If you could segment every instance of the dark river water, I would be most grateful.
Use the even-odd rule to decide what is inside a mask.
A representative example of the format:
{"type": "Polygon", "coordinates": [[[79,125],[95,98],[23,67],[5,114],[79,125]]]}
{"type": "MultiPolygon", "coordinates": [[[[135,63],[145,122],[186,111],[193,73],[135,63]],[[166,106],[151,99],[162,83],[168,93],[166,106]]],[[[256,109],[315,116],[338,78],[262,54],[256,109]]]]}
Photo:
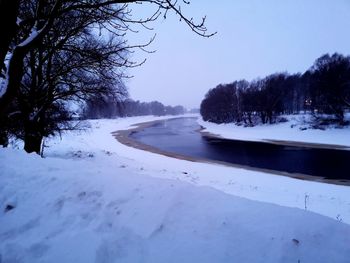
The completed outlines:
{"type": "Polygon", "coordinates": [[[197,123],[195,118],[179,118],[157,122],[152,126],[131,134],[130,137],[140,142],[157,148],[163,151],[174,153],[186,156],[212,160],[247,166],[291,173],[299,173],[309,175],[324,177],[328,179],[350,180],[350,151],[342,150],[317,149],[300,147],[276,145],[267,143],[237,141],[233,140],[210,138],[203,135],[197,131],[201,128],[197,123]]]}

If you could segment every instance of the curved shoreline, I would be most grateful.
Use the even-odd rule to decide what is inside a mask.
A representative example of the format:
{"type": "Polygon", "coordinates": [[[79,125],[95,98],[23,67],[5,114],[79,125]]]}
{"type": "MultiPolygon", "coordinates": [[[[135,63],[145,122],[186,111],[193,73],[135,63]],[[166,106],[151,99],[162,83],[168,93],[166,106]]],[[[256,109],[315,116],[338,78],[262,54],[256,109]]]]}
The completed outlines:
{"type": "MultiPolygon", "coordinates": [[[[157,120],[153,121],[133,124],[134,128],[130,128],[126,130],[120,130],[111,132],[112,136],[119,142],[127,146],[165,156],[178,159],[183,160],[194,162],[198,162],[210,164],[216,164],[241,169],[266,173],[281,176],[285,176],[296,179],[325,183],[339,185],[350,186],[350,181],[346,180],[334,180],[328,179],[321,177],[309,175],[298,173],[291,173],[261,168],[258,168],[244,165],[234,164],[226,162],[194,157],[178,154],[161,150],[155,147],[142,143],[129,137],[134,133],[140,131],[153,125],[164,120],[157,120]]],[[[255,141],[262,143],[269,143],[282,145],[303,147],[312,148],[319,148],[323,146],[318,147],[311,147],[314,143],[300,143],[294,144],[294,142],[283,141],[275,140],[277,141],[271,140],[273,141],[255,141]],[[283,142],[287,142],[284,145],[283,142]]],[[[222,139],[233,140],[214,135],[208,132],[204,132],[203,128],[197,131],[205,136],[222,139]]],[[[340,149],[334,148],[320,148],[323,149],[340,149]]],[[[239,141],[244,141],[242,140],[236,140],[239,141]]],[[[347,148],[350,150],[348,146],[347,148]]]]}
{"type": "Polygon", "coordinates": [[[278,140],[270,139],[252,140],[236,139],[223,137],[219,135],[206,131],[205,130],[206,128],[200,125],[202,127],[199,131],[202,135],[207,137],[228,140],[246,142],[252,142],[263,143],[279,145],[284,146],[290,146],[306,148],[324,149],[331,150],[341,150],[350,151],[350,146],[339,145],[335,144],[328,144],[318,143],[306,142],[298,141],[278,140]]]}

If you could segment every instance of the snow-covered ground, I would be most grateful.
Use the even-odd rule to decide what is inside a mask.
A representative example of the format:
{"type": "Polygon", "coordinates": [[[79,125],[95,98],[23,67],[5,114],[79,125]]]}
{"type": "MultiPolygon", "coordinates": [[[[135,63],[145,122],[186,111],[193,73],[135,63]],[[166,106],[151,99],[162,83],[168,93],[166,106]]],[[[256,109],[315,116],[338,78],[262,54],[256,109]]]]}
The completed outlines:
{"type": "MultiPolygon", "coordinates": [[[[299,114],[301,115],[290,115],[284,116],[289,122],[278,123],[274,124],[258,125],[254,127],[250,127],[238,126],[233,123],[225,124],[217,124],[203,121],[200,117],[197,122],[204,128],[204,132],[208,132],[221,137],[229,139],[234,139],[246,141],[255,141],[276,140],[296,142],[314,143],[319,144],[340,145],[350,147],[350,127],[340,128],[329,128],[325,130],[315,129],[309,129],[310,115],[299,114]]],[[[350,114],[348,114],[346,118],[350,119],[350,114]]]]}
{"type": "Polygon", "coordinates": [[[131,124],[159,119],[155,117],[138,117],[125,119],[89,121],[92,127],[88,132],[71,132],[59,138],[48,141],[44,159],[32,154],[28,155],[18,150],[0,148],[0,262],[198,262],[350,262],[350,187],[317,183],[218,165],[198,163],[175,159],[128,147],[117,142],[110,133],[115,130],[128,128],[131,124]]]}

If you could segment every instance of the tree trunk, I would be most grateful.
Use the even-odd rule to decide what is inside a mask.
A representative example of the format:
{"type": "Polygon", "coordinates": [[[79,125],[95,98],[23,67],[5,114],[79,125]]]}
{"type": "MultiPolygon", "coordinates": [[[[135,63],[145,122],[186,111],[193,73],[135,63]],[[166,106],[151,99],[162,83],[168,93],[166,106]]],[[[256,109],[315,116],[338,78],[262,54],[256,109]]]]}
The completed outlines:
{"type": "Polygon", "coordinates": [[[8,145],[8,136],[9,138],[8,129],[8,125],[7,118],[3,118],[0,114],[0,145],[4,146],[2,147],[7,147],[8,145]]]}
{"type": "MultiPolygon", "coordinates": [[[[5,88],[6,91],[0,99],[0,115],[3,114],[6,109],[11,102],[14,98],[20,87],[20,85],[23,75],[23,69],[24,59],[30,50],[32,50],[38,46],[43,38],[47,33],[50,29],[56,17],[58,11],[60,7],[62,0],[56,0],[49,16],[48,17],[46,22],[42,28],[31,28],[36,31],[36,35],[30,35],[20,44],[15,47],[12,53],[12,56],[9,62],[9,68],[7,72],[8,76],[7,86],[5,88]]],[[[0,0],[1,5],[3,5],[2,1],[7,2],[13,0],[0,0]]],[[[0,15],[3,13],[1,11],[0,15]]],[[[34,31],[31,33],[34,34],[34,31]]],[[[0,34],[2,33],[0,30],[0,34]]]]}
{"type": "Polygon", "coordinates": [[[41,150],[41,146],[43,138],[43,136],[40,128],[40,124],[34,121],[30,120],[29,120],[24,123],[24,150],[28,153],[30,153],[34,152],[40,155],[41,150]]]}
{"type": "Polygon", "coordinates": [[[8,145],[8,136],[6,131],[4,130],[0,130],[0,145],[4,146],[2,147],[7,147],[8,145]]]}
{"type": "MultiPolygon", "coordinates": [[[[0,62],[0,76],[5,77],[2,73],[5,69],[5,58],[9,50],[10,44],[17,32],[17,20],[19,9],[20,0],[0,0],[0,62]]],[[[0,128],[0,145],[7,146],[8,142],[8,135],[5,129],[4,129],[7,118],[5,110],[8,104],[9,105],[11,100],[4,99],[4,95],[0,99],[0,120],[4,126],[0,128]]]]}
{"type": "Polygon", "coordinates": [[[0,0],[0,33],[1,37],[0,44],[0,72],[4,65],[4,60],[9,48],[11,41],[15,35],[17,30],[17,20],[19,9],[19,0],[0,0]]]}
{"type": "Polygon", "coordinates": [[[271,124],[273,123],[273,116],[272,112],[268,112],[267,115],[267,123],[268,121],[270,125],[271,124]]]}
{"type": "Polygon", "coordinates": [[[260,115],[262,123],[265,124],[266,122],[266,116],[264,112],[261,112],[260,115]]]}
{"type": "Polygon", "coordinates": [[[26,134],[24,140],[24,149],[27,153],[31,153],[34,152],[40,155],[43,136],[39,135],[34,133],[35,134],[26,134]]]}

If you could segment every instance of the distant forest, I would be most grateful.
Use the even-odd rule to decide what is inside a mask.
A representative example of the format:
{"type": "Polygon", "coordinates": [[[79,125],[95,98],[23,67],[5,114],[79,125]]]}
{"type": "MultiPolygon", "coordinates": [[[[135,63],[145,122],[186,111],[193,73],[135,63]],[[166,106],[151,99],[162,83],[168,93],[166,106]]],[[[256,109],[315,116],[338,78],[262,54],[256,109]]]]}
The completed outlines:
{"type": "Polygon", "coordinates": [[[121,117],[141,116],[148,115],[162,116],[167,115],[180,115],[185,113],[186,109],[182,106],[166,106],[161,103],[157,101],[149,102],[144,102],[136,101],[129,99],[123,101],[113,98],[98,98],[94,99],[87,100],[86,106],[83,111],[83,118],[88,119],[108,118],[121,117]]]}
{"type": "Polygon", "coordinates": [[[201,104],[200,108],[200,112],[204,120],[216,123],[232,123],[243,124],[247,126],[253,126],[259,123],[273,123],[284,118],[277,118],[284,114],[295,114],[303,111],[312,114],[320,124],[330,122],[342,125],[350,124],[344,119],[344,115],[350,108],[350,57],[335,53],[332,55],[326,54],[317,59],[313,65],[305,73],[301,74],[276,73],[268,76],[262,79],[257,79],[250,82],[243,80],[235,81],[229,84],[221,84],[214,88],[209,90],[201,104]]]}

